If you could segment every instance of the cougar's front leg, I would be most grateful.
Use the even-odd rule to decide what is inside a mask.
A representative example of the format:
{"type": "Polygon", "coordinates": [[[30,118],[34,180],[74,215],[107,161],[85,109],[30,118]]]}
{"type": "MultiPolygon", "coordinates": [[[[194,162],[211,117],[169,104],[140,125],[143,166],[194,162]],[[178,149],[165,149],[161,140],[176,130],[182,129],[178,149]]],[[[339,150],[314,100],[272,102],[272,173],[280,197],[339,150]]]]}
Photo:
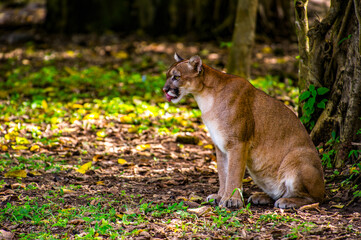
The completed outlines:
{"type": "Polygon", "coordinates": [[[246,143],[242,143],[236,145],[229,149],[227,156],[227,163],[226,172],[227,170],[225,185],[223,194],[219,205],[226,207],[233,207],[240,208],[243,204],[240,193],[237,189],[232,196],[233,191],[237,188],[242,190],[242,180],[244,176],[245,172],[247,158],[248,158],[247,154],[248,150],[246,143]]]}
{"type": "Polygon", "coordinates": [[[226,180],[226,176],[227,174],[226,172],[228,163],[227,162],[227,157],[225,153],[221,152],[217,146],[216,147],[217,169],[218,173],[220,188],[219,186],[219,190],[217,194],[212,194],[207,197],[207,201],[211,201],[213,198],[213,204],[218,205],[224,192],[226,180]]]}

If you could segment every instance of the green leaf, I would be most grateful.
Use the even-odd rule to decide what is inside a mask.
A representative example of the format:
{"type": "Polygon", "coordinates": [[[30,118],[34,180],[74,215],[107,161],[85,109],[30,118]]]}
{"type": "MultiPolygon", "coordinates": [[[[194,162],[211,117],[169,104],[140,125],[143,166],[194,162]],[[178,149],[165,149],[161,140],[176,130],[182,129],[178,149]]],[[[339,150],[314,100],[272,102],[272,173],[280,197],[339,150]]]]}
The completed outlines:
{"type": "Polygon", "coordinates": [[[328,91],[329,93],[329,89],[325,87],[321,87],[317,89],[317,94],[319,95],[323,95],[327,93],[328,91]]]}
{"type": "Polygon", "coordinates": [[[299,98],[300,98],[300,101],[302,101],[310,97],[311,94],[310,91],[306,91],[302,93],[299,98]]]}
{"type": "Polygon", "coordinates": [[[336,132],[334,131],[333,130],[331,134],[332,138],[332,139],[336,139],[336,132]]]}
{"type": "Polygon", "coordinates": [[[317,104],[317,106],[318,108],[325,109],[325,105],[326,106],[324,101],[323,101],[317,104]]]}
{"type": "Polygon", "coordinates": [[[313,97],[316,97],[317,96],[317,92],[314,88],[312,91],[311,89],[311,93],[313,97]]]}
{"type": "Polygon", "coordinates": [[[311,92],[316,89],[315,88],[315,87],[312,83],[309,87],[309,89],[311,92]]]}
{"type": "Polygon", "coordinates": [[[305,106],[307,106],[310,110],[311,108],[312,110],[315,103],[315,97],[311,97],[313,98],[309,98],[306,103],[305,106]]]}

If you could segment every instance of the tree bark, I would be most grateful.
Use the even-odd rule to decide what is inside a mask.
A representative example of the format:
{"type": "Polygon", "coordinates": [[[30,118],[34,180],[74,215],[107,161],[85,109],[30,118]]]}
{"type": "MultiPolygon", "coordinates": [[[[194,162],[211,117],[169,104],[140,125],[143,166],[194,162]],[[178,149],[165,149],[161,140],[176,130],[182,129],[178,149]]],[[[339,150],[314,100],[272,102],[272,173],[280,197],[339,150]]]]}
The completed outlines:
{"type": "Polygon", "coordinates": [[[331,132],[334,130],[339,138],[339,144],[335,146],[337,152],[334,164],[336,168],[341,166],[347,159],[348,152],[353,148],[355,149],[358,145],[353,143],[361,142],[361,135],[356,133],[361,127],[361,67],[360,44],[360,13],[359,0],[335,0],[331,1],[331,6],[325,19],[316,23],[309,31],[306,26],[298,22],[306,11],[303,10],[298,7],[308,0],[295,0],[297,34],[299,39],[300,59],[300,65],[299,86],[301,92],[306,91],[311,84],[317,87],[326,87],[330,89],[329,93],[325,96],[328,100],[325,108],[316,110],[311,117],[317,121],[310,133],[312,140],[317,144],[328,141],[331,137],[331,132]],[[307,47],[307,38],[309,38],[309,44],[307,47]]]}
{"type": "Polygon", "coordinates": [[[239,0],[237,7],[237,14],[235,23],[235,27],[232,40],[232,45],[229,56],[227,68],[228,72],[244,77],[249,77],[250,73],[250,64],[252,49],[254,41],[256,24],[256,19],[258,0],[239,0]]]}

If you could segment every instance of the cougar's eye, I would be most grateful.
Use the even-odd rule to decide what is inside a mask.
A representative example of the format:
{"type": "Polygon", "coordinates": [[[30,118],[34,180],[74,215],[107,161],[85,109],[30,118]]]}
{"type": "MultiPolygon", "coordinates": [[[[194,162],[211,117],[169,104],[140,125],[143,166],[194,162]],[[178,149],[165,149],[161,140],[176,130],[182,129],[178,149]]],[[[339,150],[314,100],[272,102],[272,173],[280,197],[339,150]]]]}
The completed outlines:
{"type": "Polygon", "coordinates": [[[179,80],[180,78],[180,76],[176,75],[174,75],[173,78],[173,80],[179,80]]]}

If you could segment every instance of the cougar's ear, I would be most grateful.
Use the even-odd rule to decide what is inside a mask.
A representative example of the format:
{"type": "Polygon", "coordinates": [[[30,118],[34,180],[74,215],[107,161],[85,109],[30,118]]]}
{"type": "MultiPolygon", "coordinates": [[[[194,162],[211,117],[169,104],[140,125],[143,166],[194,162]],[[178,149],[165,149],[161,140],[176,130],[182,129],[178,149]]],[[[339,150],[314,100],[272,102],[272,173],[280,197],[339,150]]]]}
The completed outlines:
{"type": "Polygon", "coordinates": [[[197,55],[195,56],[194,56],[190,58],[188,63],[191,68],[199,73],[201,72],[202,68],[202,62],[201,58],[197,55]]]}
{"type": "Polygon", "coordinates": [[[184,59],[182,58],[175,52],[174,57],[174,59],[178,62],[182,61],[184,59]]]}

